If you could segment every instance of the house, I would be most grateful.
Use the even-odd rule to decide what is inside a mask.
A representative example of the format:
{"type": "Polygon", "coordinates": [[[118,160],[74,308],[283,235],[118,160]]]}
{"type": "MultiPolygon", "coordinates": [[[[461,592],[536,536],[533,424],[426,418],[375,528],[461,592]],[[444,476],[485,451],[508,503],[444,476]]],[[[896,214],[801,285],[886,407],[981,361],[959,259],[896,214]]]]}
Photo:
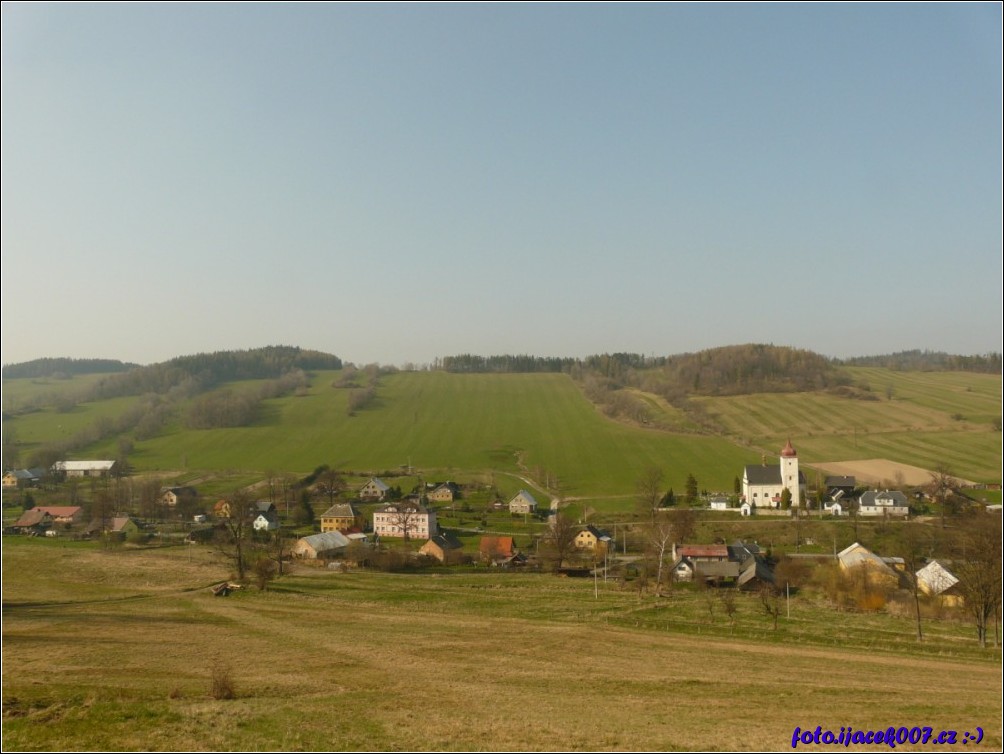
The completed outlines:
{"type": "Polygon", "coordinates": [[[51,515],[53,524],[60,524],[69,525],[82,523],[84,512],[82,506],[36,506],[35,510],[43,511],[51,515]]]}
{"type": "Polygon", "coordinates": [[[193,487],[183,486],[181,487],[174,487],[164,488],[161,493],[161,503],[173,508],[177,505],[180,499],[186,499],[193,500],[197,498],[199,492],[193,487]]]}
{"type": "Polygon", "coordinates": [[[482,560],[497,565],[509,560],[514,556],[515,552],[514,542],[512,536],[483,536],[479,543],[479,553],[482,560]]]}
{"type": "Polygon", "coordinates": [[[402,537],[406,539],[428,539],[438,531],[435,511],[422,506],[415,498],[408,498],[382,506],[373,513],[373,530],[376,535],[382,537],[402,537]]]}
{"type": "Polygon", "coordinates": [[[780,465],[767,465],[765,457],[761,465],[747,465],[744,469],[742,484],[742,500],[754,506],[764,508],[780,508],[783,491],[788,490],[791,496],[791,507],[796,508],[801,506],[806,498],[806,482],[804,474],[799,471],[797,453],[789,439],[780,452],[780,465]]]}
{"type": "Polygon", "coordinates": [[[3,476],[2,486],[4,490],[35,486],[45,477],[45,469],[36,468],[34,469],[18,469],[7,471],[3,476]]]}
{"type": "Polygon", "coordinates": [[[339,503],[331,506],[321,516],[321,533],[336,531],[345,531],[355,527],[357,515],[352,505],[348,503],[339,503]]]}
{"type": "Polygon", "coordinates": [[[823,486],[826,490],[826,494],[833,500],[852,497],[856,487],[856,477],[844,475],[831,475],[824,479],[823,486]]]}
{"type": "Polygon", "coordinates": [[[883,559],[859,543],[856,542],[840,552],[837,557],[841,570],[849,574],[862,574],[867,581],[889,588],[896,588],[899,583],[899,578],[894,569],[889,566],[883,559]]]}
{"type": "Polygon", "coordinates": [[[535,512],[538,504],[534,497],[525,489],[521,489],[509,502],[508,507],[511,514],[531,514],[535,512]]]}
{"type": "Polygon", "coordinates": [[[368,501],[380,501],[384,499],[389,490],[389,486],[379,479],[374,477],[369,480],[361,489],[359,493],[359,498],[368,501]]]}
{"type": "Polygon", "coordinates": [[[723,544],[701,545],[677,545],[674,543],[672,551],[672,556],[674,561],[680,558],[686,558],[696,563],[719,562],[729,561],[730,557],[729,548],[723,544]]]}
{"type": "Polygon", "coordinates": [[[937,560],[933,560],[915,573],[918,589],[926,595],[939,597],[944,604],[953,606],[962,603],[962,597],[959,586],[959,579],[937,560]]]}
{"type": "Polygon", "coordinates": [[[729,546],[723,545],[683,545],[673,548],[677,555],[672,570],[674,579],[678,581],[699,581],[716,585],[733,584],[737,587],[748,590],[765,583],[773,583],[774,577],[758,546],[740,540],[729,546]]]}
{"type": "Polygon", "coordinates": [[[454,561],[460,555],[463,547],[462,543],[451,534],[441,533],[433,536],[425,543],[419,551],[419,555],[425,555],[432,557],[441,562],[454,561]]]}
{"type": "Polygon", "coordinates": [[[862,516],[883,517],[907,517],[909,513],[908,500],[905,494],[898,490],[872,491],[865,492],[860,496],[858,506],[858,515],[862,516]]]}
{"type": "Polygon", "coordinates": [[[82,461],[59,461],[53,464],[52,472],[68,477],[105,477],[113,473],[117,462],[113,460],[84,460],[82,461]]]}
{"type": "Polygon", "coordinates": [[[729,510],[729,501],[727,496],[721,495],[712,495],[709,500],[709,508],[712,510],[729,510]]]}
{"type": "Polygon", "coordinates": [[[52,523],[52,516],[43,510],[36,508],[32,508],[24,512],[11,527],[17,531],[24,534],[32,534],[36,535],[41,534],[51,527],[52,523]]]}
{"type": "Polygon", "coordinates": [[[824,512],[837,517],[843,515],[843,505],[839,502],[828,502],[823,505],[824,512]]]}
{"type": "Polygon", "coordinates": [[[135,534],[139,532],[139,525],[129,517],[117,516],[115,517],[100,519],[95,519],[87,526],[86,531],[89,534],[102,534],[106,535],[113,534],[125,537],[135,534]]]}
{"type": "Polygon", "coordinates": [[[599,547],[609,547],[612,540],[611,536],[607,533],[591,525],[587,525],[586,528],[577,534],[574,540],[575,546],[580,549],[584,549],[595,550],[599,547]]]}
{"type": "Polygon", "coordinates": [[[257,532],[265,531],[268,532],[275,531],[281,528],[281,526],[278,515],[274,510],[259,513],[252,522],[253,529],[257,532]]]}
{"type": "Polygon", "coordinates": [[[449,503],[453,502],[458,491],[457,485],[452,482],[445,482],[434,485],[431,491],[427,492],[427,499],[432,502],[449,503]]]}
{"type": "Polygon", "coordinates": [[[293,556],[297,558],[314,559],[336,555],[349,546],[350,540],[344,535],[336,531],[330,531],[301,538],[296,542],[291,550],[293,556]]]}
{"type": "Polygon", "coordinates": [[[740,515],[744,517],[748,517],[752,515],[755,510],[755,506],[748,502],[743,502],[739,507],[740,515]]]}

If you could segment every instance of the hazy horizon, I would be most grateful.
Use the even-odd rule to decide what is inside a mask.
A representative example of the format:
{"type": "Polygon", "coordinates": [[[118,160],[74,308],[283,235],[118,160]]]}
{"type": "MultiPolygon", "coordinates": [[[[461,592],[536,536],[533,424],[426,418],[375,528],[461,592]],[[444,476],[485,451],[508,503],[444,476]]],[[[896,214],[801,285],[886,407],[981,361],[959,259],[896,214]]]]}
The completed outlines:
{"type": "Polygon", "coordinates": [[[458,353],[572,356],[621,351],[663,356],[735,344],[770,343],[845,358],[919,349],[972,356],[1002,350],[1001,4],[526,4],[323,4],[71,5],[15,2],[2,5],[2,364],[47,357],[108,358],[148,365],[186,354],[286,344],[326,351],[354,363],[420,364],[458,353]]]}

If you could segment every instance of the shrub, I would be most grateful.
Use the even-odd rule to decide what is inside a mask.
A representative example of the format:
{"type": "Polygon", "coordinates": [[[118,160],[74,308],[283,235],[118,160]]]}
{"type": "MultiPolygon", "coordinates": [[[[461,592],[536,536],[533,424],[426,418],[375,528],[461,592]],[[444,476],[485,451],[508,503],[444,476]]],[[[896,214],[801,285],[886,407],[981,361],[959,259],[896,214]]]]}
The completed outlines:
{"type": "Polygon", "coordinates": [[[210,695],[213,699],[222,700],[236,699],[236,690],[231,667],[221,661],[217,661],[213,664],[211,672],[210,695]]]}

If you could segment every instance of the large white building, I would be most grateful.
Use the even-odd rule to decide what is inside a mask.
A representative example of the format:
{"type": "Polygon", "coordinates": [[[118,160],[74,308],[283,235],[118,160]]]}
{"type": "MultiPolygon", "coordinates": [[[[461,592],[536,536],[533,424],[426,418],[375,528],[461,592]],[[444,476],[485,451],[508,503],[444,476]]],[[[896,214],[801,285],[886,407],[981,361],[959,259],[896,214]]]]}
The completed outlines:
{"type": "Polygon", "coordinates": [[[407,539],[429,539],[438,532],[436,516],[435,512],[414,501],[408,499],[384,505],[373,513],[373,529],[375,534],[381,537],[401,537],[407,539]]]}
{"type": "Polygon", "coordinates": [[[791,494],[791,504],[793,508],[802,506],[806,498],[805,488],[806,482],[804,475],[799,471],[797,453],[789,439],[780,452],[780,465],[747,465],[744,470],[742,485],[742,501],[761,508],[780,508],[782,492],[787,488],[791,494]]]}

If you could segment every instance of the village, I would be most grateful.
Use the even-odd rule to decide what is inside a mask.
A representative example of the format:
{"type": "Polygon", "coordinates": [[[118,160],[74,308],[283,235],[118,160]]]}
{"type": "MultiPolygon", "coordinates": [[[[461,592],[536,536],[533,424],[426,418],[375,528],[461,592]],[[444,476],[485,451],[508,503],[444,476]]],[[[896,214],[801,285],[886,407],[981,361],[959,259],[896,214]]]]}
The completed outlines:
{"type": "Polygon", "coordinates": [[[138,546],[174,544],[215,547],[232,554],[235,541],[246,539],[250,546],[236,549],[235,578],[253,570],[254,548],[268,553],[258,571],[263,585],[292,562],[335,570],[370,567],[403,569],[436,566],[550,571],[563,575],[638,580],[657,594],[677,583],[775,594],[804,583],[816,566],[833,566],[861,604],[881,604],[899,589],[937,602],[939,610],[960,607],[966,587],[944,559],[876,553],[858,541],[820,553],[808,533],[799,542],[798,522],[853,520],[869,521],[909,521],[911,500],[902,490],[859,489],[853,476],[827,476],[811,496],[790,439],[779,452],[779,463],[747,465],[736,479],[736,495],[707,493],[696,507],[663,506],[664,499],[644,517],[597,523],[568,519],[558,498],[543,506],[525,486],[507,497],[494,487],[488,496],[456,481],[421,482],[408,492],[375,475],[354,487],[331,469],[318,469],[299,491],[299,502],[290,510],[291,487],[262,499],[260,487],[208,502],[195,486],[165,486],[158,489],[158,516],[136,516],[136,505],[115,506],[104,495],[77,505],[32,504],[32,490],[46,485],[58,495],[62,485],[99,484],[115,479],[115,461],[100,460],[60,461],[50,469],[12,469],[3,475],[5,502],[15,497],[28,503],[15,521],[4,524],[4,534],[84,539],[138,546]],[[744,539],[698,541],[699,522],[718,515],[796,523],[795,548],[772,547],[744,539]],[[323,513],[303,515],[311,500],[324,503],[323,513]]]}

